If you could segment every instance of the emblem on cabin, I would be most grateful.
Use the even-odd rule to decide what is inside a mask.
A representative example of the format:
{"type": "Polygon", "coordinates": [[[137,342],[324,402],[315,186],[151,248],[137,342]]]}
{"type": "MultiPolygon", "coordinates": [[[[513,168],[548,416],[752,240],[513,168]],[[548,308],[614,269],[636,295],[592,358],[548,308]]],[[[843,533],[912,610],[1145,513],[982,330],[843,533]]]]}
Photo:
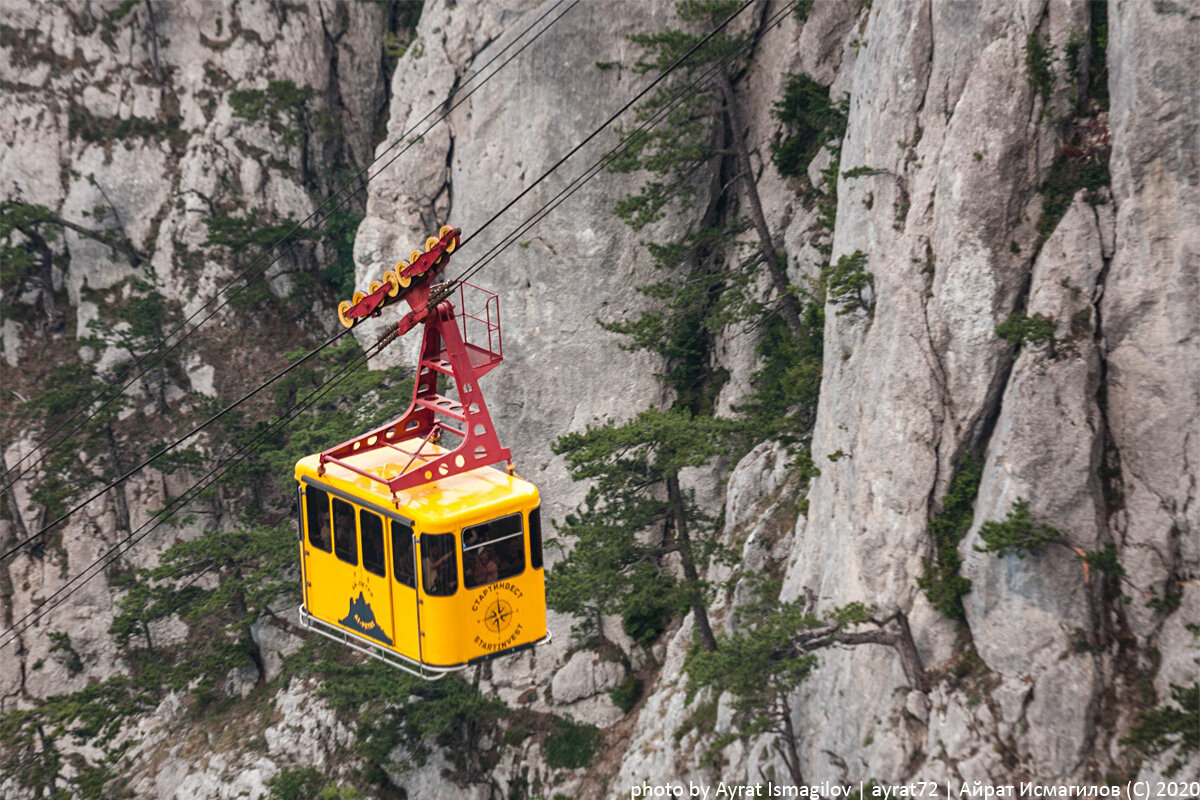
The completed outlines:
{"type": "Polygon", "coordinates": [[[340,624],[365,636],[369,637],[389,646],[393,645],[392,640],[384,633],[376,619],[370,604],[366,600],[364,594],[361,590],[358,597],[350,602],[349,612],[345,618],[338,620],[340,624]]]}
{"type": "Polygon", "coordinates": [[[515,645],[526,629],[517,620],[519,610],[516,606],[523,595],[517,586],[507,581],[502,581],[483,588],[472,604],[472,612],[479,615],[476,619],[488,638],[478,634],[474,638],[475,644],[487,653],[493,653],[515,645]]]}
{"type": "Polygon", "coordinates": [[[483,620],[485,625],[490,632],[499,635],[511,625],[514,615],[511,604],[503,599],[498,599],[486,609],[483,620]]]}

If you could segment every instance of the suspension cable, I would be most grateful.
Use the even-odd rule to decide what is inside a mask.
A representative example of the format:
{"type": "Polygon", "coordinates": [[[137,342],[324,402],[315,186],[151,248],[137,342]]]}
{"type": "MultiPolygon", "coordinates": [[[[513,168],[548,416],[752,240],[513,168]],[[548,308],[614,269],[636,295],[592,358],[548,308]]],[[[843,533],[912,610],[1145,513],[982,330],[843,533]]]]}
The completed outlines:
{"type": "MultiPolygon", "coordinates": [[[[350,370],[364,364],[397,338],[397,329],[389,328],[370,349],[345,366],[335,375],[252,440],[219,464],[183,495],[119,544],[91,564],[52,595],[29,612],[9,630],[10,638],[0,642],[0,650],[14,641],[28,628],[60,605],[99,572],[97,565],[102,569],[163,524],[181,508],[218,480],[236,464],[251,455],[251,449],[270,435],[283,429],[347,378],[350,370]],[[42,608],[57,598],[57,602],[43,612],[42,608]]],[[[525,232],[564,202],[637,140],[633,137],[628,137],[590,166],[557,195],[528,217],[503,239],[504,245],[493,248],[464,271],[453,283],[458,283],[475,274],[510,246],[525,232]]],[[[554,171],[662,80],[686,58],[718,33],[755,0],[749,0],[672,64],[631,101],[549,169],[492,217],[469,238],[473,238],[554,171]]],[[[635,137],[661,122],[678,104],[700,90],[702,83],[751,46],[754,42],[747,42],[720,62],[710,66],[708,71],[677,92],[664,108],[659,110],[634,131],[635,137]]],[[[796,4],[794,0],[764,26],[763,31],[773,29],[796,4]]],[[[318,351],[349,331],[348,328],[320,347],[318,351]]],[[[271,380],[271,382],[300,364],[300,360],[271,380]]]]}
{"type": "MultiPolygon", "coordinates": [[[[705,82],[714,77],[729,64],[749,51],[756,43],[750,39],[721,60],[712,63],[686,86],[679,88],[672,97],[619,143],[591,165],[552,198],[483,254],[453,282],[467,281],[494,260],[506,249],[610,164],[631,150],[647,132],[668,117],[673,110],[701,90],[705,82]]],[[[797,3],[793,2],[778,11],[763,24],[762,33],[770,31],[781,23],[797,3]]],[[[731,21],[731,17],[687,53],[691,53],[731,21]]],[[[513,200],[510,205],[534,187],[530,186],[513,200]]],[[[541,181],[557,164],[537,181],[541,181]]],[[[679,65],[678,59],[669,69],[679,65]]],[[[742,6],[733,16],[746,7],[742,6]]]]}
{"type": "Polygon", "coordinates": [[[122,483],[165,454],[203,430],[337,341],[351,331],[347,329],[339,332],[259,385],[211,416],[187,433],[178,438],[101,488],[87,498],[44,525],[35,533],[18,542],[0,554],[0,563],[30,543],[44,536],[53,528],[116,486],[122,483]]]}
{"type": "Polygon", "coordinates": [[[680,56],[657,77],[626,103],[597,128],[551,166],[531,184],[513,198],[482,225],[461,242],[460,246],[472,240],[576,153],[585,146],[631,107],[639,101],[701,47],[706,44],[727,26],[748,7],[758,0],[747,0],[727,18],[680,56]]]}
{"type": "Polygon", "coordinates": [[[24,631],[55,610],[106,567],[166,522],[187,504],[253,453],[256,446],[282,430],[348,378],[351,373],[397,338],[394,330],[388,330],[372,347],[345,365],[332,377],[230,456],[221,461],[191,487],[148,520],[136,531],[132,532],[73,577],[46,599],[37,604],[6,632],[7,638],[0,642],[0,650],[17,640],[24,631]]]}
{"type": "MultiPolygon", "coordinates": [[[[452,97],[456,101],[415,137],[408,137],[436,112],[437,106],[395,140],[361,170],[349,179],[307,217],[299,222],[274,244],[266,249],[241,273],[227,283],[187,318],[165,335],[154,348],[140,357],[97,396],[79,408],[8,469],[8,482],[0,490],[4,491],[26,475],[106,408],[130,386],[161,361],[288,253],[303,237],[290,238],[299,231],[327,205],[358,180],[358,185],[317,220],[313,227],[318,227],[353,197],[364,190],[369,182],[417,143],[424,139],[425,135],[482,87],[581,1],[571,0],[570,4],[468,92],[457,97],[462,87],[456,87],[449,98],[438,106],[445,106],[452,97]],[[23,470],[17,471],[18,467],[86,409],[100,399],[194,319],[218,297],[245,278],[246,284],[234,291],[193,327],[108,397],[102,404],[23,470]],[[370,168],[403,141],[405,146],[371,175],[370,168]],[[286,242],[286,246],[258,272],[251,275],[254,266],[286,242]]],[[[471,82],[567,0],[558,0],[464,82],[463,86],[471,82]]]]}

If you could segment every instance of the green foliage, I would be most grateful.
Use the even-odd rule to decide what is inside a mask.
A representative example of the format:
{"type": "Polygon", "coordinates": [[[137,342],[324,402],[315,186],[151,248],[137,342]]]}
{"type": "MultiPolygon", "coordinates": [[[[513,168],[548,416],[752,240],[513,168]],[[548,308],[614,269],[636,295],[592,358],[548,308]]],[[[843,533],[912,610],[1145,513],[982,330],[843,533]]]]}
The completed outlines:
{"type": "Polygon", "coordinates": [[[75,692],[51,697],[32,708],[11,711],[0,715],[0,740],[5,744],[0,751],[0,772],[41,797],[44,791],[54,797],[65,796],[95,798],[112,796],[104,791],[113,776],[107,768],[85,764],[74,770],[75,777],[69,778],[62,774],[65,761],[73,758],[60,751],[60,742],[70,740],[76,745],[85,743],[102,751],[110,760],[117,753],[113,741],[133,715],[150,710],[155,704],[154,699],[140,690],[125,676],[118,676],[75,692]]]}
{"type": "Polygon", "coordinates": [[[694,467],[727,450],[738,429],[735,423],[706,416],[694,416],[679,407],[666,411],[650,408],[623,425],[604,425],[562,436],[552,445],[554,452],[565,457],[573,479],[594,481],[583,506],[560,526],[560,532],[577,540],[569,559],[555,567],[547,584],[547,601],[553,609],[593,619],[595,611],[622,614],[630,635],[645,643],[661,633],[668,615],[685,607],[700,588],[675,579],[663,568],[662,558],[679,550],[679,541],[671,536],[678,511],[690,522],[691,536],[701,544],[697,558],[706,558],[715,523],[698,509],[691,492],[682,492],[680,509],[662,494],[664,485],[686,467],[694,467]]]}
{"type": "Polygon", "coordinates": [[[1160,596],[1156,587],[1150,587],[1150,597],[1146,602],[1146,606],[1164,615],[1172,613],[1180,607],[1182,601],[1183,589],[1177,580],[1168,580],[1160,596]]]}
{"type": "Polygon", "coordinates": [[[220,246],[227,247],[236,252],[251,246],[258,248],[269,248],[290,235],[289,240],[302,240],[315,238],[315,232],[302,226],[297,229],[297,221],[291,218],[287,218],[277,223],[268,223],[260,217],[259,209],[255,209],[243,217],[213,217],[202,220],[209,231],[202,245],[208,247],[220,246]]]}
{"type": "Polygon", "coordinates": [[[1040,552],[1046,545],[1066,543],[1066,537],[1063,532],[1051,526],[1041,523],[1034,523],[1030,517],[1027,500],[1018,499],[1013,504],[1004,521],[986,521],[980,528],[979,534],[985,546],[976,546],[976,550],[983,552],[991,552],[1000,556],[1015,555],[1022,559],[1028,554],[1040,552]]]}
{"type": "Polygon", "coordinates": [[[99,19],[100,37],[109,47],[116,48],[115,36],[119,22],[129,15],[133,8],[138,4],[139,0],[123,0],[119,5],[103,14],[99,19]]]}
{"type": "MultiPolygon", "coordinates": [[[[94,437],[106,426],[112,424],[129,403],[127,397],[119,396],[102,409],[98,403],[93,405],[81,428],[77,446],[53,449],[42,463],[42,469],[30,492],[31,499],[43,508],[48,521],[59,516],[78,500],[81,489],[98,480],[85,465],[84,461],[99,456],[98,439],[94,437]]],[[[69,361],[54,367],[42,383],[40,393],[31,398],[29,409],[36,414],[40,413],[43,428],[51,430],[65,423],[71,414],[97,397],[104,398],[110,393],[107,384],[97,378],[92,365],[77,361],[69,361]]]]}
{"type": "Polygon", "coordinates": [[[642,695],[643,689],[643,682],[633,675],[628,675],[618,684],[607,692],[615,705],[628,715],[642,695]]]}
{"type": "Polygon", "coordinates": [[[274,776],[266,781],[266,787],[270,790],[266,800],[361,800],[364,796],[361,792],[352,787],[341,786],[335,781],[327,779],[322,771],[309,767],[283,768],[274,776]]]}
{"type": "Polygon", "coordinates": [[[1041,97],[1044,105],[1048,103],[1053,90],[1054,78],[1052,66],[1057,57],[1054,52],[1055,48],[1046,41],[1036,30],[1026,36],[1025,51],[1025,63],[1028,75],[1028,80],[1041,97]]]}
{"type": "MultiPolygon", "coordinates": [[[[636,230],[661,218],[668,203],[675,200],[687,206],[697,194],[697,177],[703,175],[701,170],[718,156],[719,143],[712,135],[713,127],[724,111],[716,81],[701,82],[698,91],[681,94],[681,89],[692,82],[696,75],[729,56],[746,42],[743,36],[723,33],[715,36],[688,59],[648,99],[638,106],[635,121],[639,124],[663,112],[666,118],[647,130],[626,132],[622,136],[623,153],[609,168],[622,174],[643,170],[655,176],[640,189],[618,203],[616,213],[636,230]]],[[[649,59],[635,62],[634,71],[664,70],[700,41],[708,33],[679,29],[670,29],[662,32],[630,36],[631,40],[647,49],[649,59]]],[[[738,3],[685,0],[676,5],[677,16],[689,27],[707,28],[722,21],[737,9],[738,3]]]]}
{"type": "Polygon", "coordinates": [[[320,692],[337,711],[357,716],[356,751],[367,762],[363,777],[369,782],[386,786],[391,782],[382,767],[397,746],[404,745],[408,755],[407,764],[414,767],[425,764],[433,745],[445,747],[461,768],[472,754],[478,755],[480,736],[485,726],[492,725],[509,711],[501,701],[484,697],[479,690],[456,674],[431,683],[403,673],[375,659],[357,660],[340,647],[321,642],[312,644],[292,660],[301,668],[321,678],[320,692]]]}
{"type": "Polygon", "coordinates": [[[1110,103],[1108,84],[1107,50],[1108,36],[1107,3],[1089,3],[1090,22],[1089,51],[1089,91],[1098,111],[1108,111],[1110,103]]]}
{"type": "Polygon", "coordinates": [[[266,782],[266,787],[270,790],[268,796],[269,800],[312,800],[318,796],[326,784],[323,772],[311,767],[282,769],[266,782]]]}
{"type": "Polygon", "coordinates": [[[868,260],[868,255],[859,249],[850,254],[842,255],[834,264],[826,266],[821,273],[828,301],[839,308],[838,316],[858,310],[873,314],[874,302],[866,299],[867,290],[873,291],[873,274],[865,270],[868,260]]]}
{"type": "Polygon", "coordinates": [[[196,539],[175,544],[163,554],[159,566],[116,581],[125,591],[110,630],[145,684],[175,690],[189,689],[202,706],[218,698],[220,680],[232,669],[245,666],[256,668],[263,680],[262,657],[250,628],[261,616],[272,614],[271,606],[286,600],[294,603],[299,592],[294,525],[289,519],[275,528],[239,528],[231,531],[211,530],[196,539]],[[193,633],[184,645],[168,649],[155,646],[150,633],[150,623],[175,616],[189,625],[193,633]],[[202,574],[217,578],[214,588],[205,588],[197,580],[202,574]]]}
{"type": "Polygon", "coordinates": [[[741,622],[732,635],[720,635],[718,651],[711,652],[694,651],[684,667],[689,677],[689,693],[704,688],[713,688],[715,697],[727,691],[733,694],[735,713],[741,719],[739,727],[745,736],[769,730],[776,696],[790,694],[811,671],[817,658],[810,654],[794,657],[792,643],[795,635],[819,625],[819,619],[805,612],[799,602],[784,603],[778,600],[778,581],[764,581],[753,587],[753,599],[739,610],[741,622]]]}
{"type": "Polygon", "coordinates": [[[265,90],[252,89],[236,90],[229,94],[228,101],[235,117],[252,122],[266,122],[272,131],[280,135],[280,141],[285,145],[303,144],[310,133],[316,128],[327,129],[331,122],[326,115],[310,109],[311,101],[318,96],[315,89],[307,86],[299,88],[292,80],[271,80],[265,90]]]}
{"type": "Polygon", "coordinates": [[[1200,683],[1194,683],[1190,686],[1171,685],[1172,705],[1163,704],[1140,714],[1129,735],[1122,740],[1146,756],[1155,756],[1174,749],[1174,757],[1164,773],[1168,778],[1174,776],[1200,748],[1200,683]]]}
{"type": "Polygon", "coordinates": [[[68,135],[92,143],[133,137],[148,138],[156,136],[158,132],[155,121],[145,118],[132,116],[124,118],[110,117],[101,118],[93,116],[88,109],[73,104],[68,113],[68,135]]]}
{"type": "Polygon", "coordinates": [[[1092,197],[1101,187],[1110,186],[1111,180],[1106,157],[1074,155],[1072,150],[1071,155],[1063,154],[1055,161],[1047,178],[1040,188],[1043,199],[1042,211],[1036,226],[1039,247],[1053,232],[1080,190],[1087,190],[1092,197]]]}
{"type": "MultiPolygon", "coordinates": [[[[632,347],[656,353],[665,360],[664,378],[679,402],[697,414],[708,412],[727,375],[714,366],[714,339],[727,326],[773,313],[754,297],[756,270],[765,258],[760,241],[756,253],[738,240],[748,225],[730,214],[738,181],[715,184],[718,177],[738,172],[728,120],[731,113],[722,87],[740,68],[738,61],[720,63],[749,43],[745,35],[725,32],[712,38],[673,73],[636,112],[639,124],[663,112],[667,116],[647,131],[625,133],[623,154],[610,168],[621,173],[641,172],[646,178],[638,189],[618,202],[614,212],[636,231],[664,216],[669,205],[679,213],[697,212],[695,221],[677,238],[662,242],[645,243],[657,267],[668,273],[666,278],[640,290],[658,303],[654,311],[643,313],[636,321],[607,324],[608,329],[630,335],[632,347]],[[684,91],[698,73],[716,68],[720,79],[701,82],[699,91],[684,91]]],[[[739,8],[739,3],[684,1],[675,6],[681,27],[630,38],[647,49],[645,59],[634,64],[635,71],[665,69],[739,8]]],[[[780,296],[786,288],[774,286],[780,296]]]]}
{"type": "Polygon", "coordinates": [[[751,378],[752,393],[748,402],[734,409],[745,417],[750,438],[755,441],[777,440],[789,445],[806,439],[815,421],[823,369],[824,302],[820,296],[806,295],[799,336],[794,336],[781,319],[772,319],[765,325],[757,346],[762,365],[751,378]]]}
{"type": "Polygon", "coordinates": [[[806,175],[809,165],[823,147],[842,138],[845,132],[846,114],[830,99],[827,87],[820,84],[803,74],[793,74],[788,76],[783,98],[772,106],[772,114],[784,127],[775,137],[771,145],[772,160],[783,177],[800,177],[806,175]]]}
{"type": "Polygon", "coordinates": [[[931,519],[927,530],[934,547],[933,559],[924,558],[924,573],[918,580],[918,586],[924,591],[934,608],[952,619],[966,619],[961,597],[971,590],[971,581],[959,574],[963,560],[958,551],[959,544],[970,528],[973,520],[973,508],[982,474],[982,463],[966,457],[958,466],[957,472],[942,502],[942,509],[931,519]]]}
{"type": "Polygon", "coordinates": [[[663,586],[674,587],[674,579],[661,578],[651,581],[647,580],[632,589],[624,600],[621,618],[623,631],[638,644],[648,646],[658,639],[665,630],[671,620],[681,609],[678,601],[662,591],[663,586]]]}
{"type": "Polygon", "coordinates": [[[796,743],[790,729],[790,697],[817,665],[816,651],[835,643],[838,632],[870,620],[871,609],[863,603],[853,603],[834,610],[822,618],[807,612],[800,601],[783,602],[778,599],[779,581],[762,581],[752,585],[752,599],[739,610],[739,619],[733,634],[721,634],[715,651],[694,650],[685,666],[690,695],[702,689],[711,689],[714,698],[730,692],[735,725],[739,735],[746,738],[772,732],[785,738],[786,746],[794,750],[796,743]]]}
{"type": "MultiPolygon", "coordinates": [[[[330,213],[323,228],[306,227],[289,217],[277,222],[267,222],[256,208],[244,216],[219,216],[202,220],[208,229],[203,247],[226,247],[236,254],[246,251],[246,255],[258,255],[271,249],[287,247],[297,242],[324,241],[334,256],[316,274],[302,273],[297,276],[297,293],[301,294],[312,286],[314,277],[320,280],[326,290],[336,297],[348,298],[355,289],[353,243],[363,216],[357,210],[348,207],[330,213]]],[[[233,300],[243,306],[254,305],[269,299],[269,290],[264,281],[260,280],[252,284],[233,300]]]]}
{"type": "Polygon", "coordinates": [[[250,89],[246,90],[236,90],[230,93],[228,98],[230,106],[235,116],[248,121],[254,121],[283,112],[289,112],[299,105],[305,103],[316,95],[316,91],[311,87],[298,87],[292,80],[271,80],[265,90],[250,89]]]}
{"type": "Polygon", "coordinates": [[[644,312],[633,322],[600,322],[605,329],[629,336],[628,349],[648,350],[664,360],[664,371],[660,376],[675,394],[676,402],[699,414],[709,410],[727,375],[714,369],[712,363],[713,340],[724,326],[752,308],[744,292],[749,275],[746,271],[718,269],[712,264],[720,247],[729,243],[727,230],[714,227],[702,227],[683,236],[680,240],[666,244],[645,243],[657,268],[669,273],[669,278],[639,288],[639,292],[657,301],[655,310],[644,312]],[[697,259],[710,265],[697,268],[697,259]]]}
{"type": "Polygon", "coordinates": [[[50,654],[58,653],[62,654],[61,658],[70,675],[75,675],[83,670],[83,663],[79,654],[73,646],[69,633],[62,631],[50,631],[48,637],[53,643],[49,650],[50,654]]]}
{"type": "Polygon", "coordinates": [[[589,766],[604,740],[603,734],[597,727],[556,717],[553,729],[547,734],[545,742],[545,757],[547,765],[554,769],[577,769],[589,766]]]}
{"type": "MultiPolygon", "coordinates": [[[[279,476],[293,487],[291,476],[295,463],[304,456],[335,445],[361,430],[398,416],[407,408],[412,392],[412,377],[404,378],[404,366],[379,370],[358,369],[345,375],[337,390],[313,405],[305,415],[303,421],[291,426],[283,442],[268,442],[264,444],[255,463],[268,475],[279,476]]],[[[303,400],[363,353],[354,337],[345,337],[342,341],[326,350],[319,356],[294,369],[272,387],[277,413],[283,414],[297,402],[303,400]]],[[[231,434],[247,437],[257,434],[257,428],[244,429],[236,417],[230,418],[231,434]]],[[[290,359],[299,358],[306,350],[284,354],[290,359]]]]}
{"type": "Polygon", "coordinates": [[[1126,574],[1124,568],[1118,561],[1118,551],[1115,544],[1111,542],[1105,542],[1100,550],[1086,553],[1083,557],[1084,563],[1090,568],[1111,576],[1122,577],[1126,574]]]}
{"type": "Polygon", "coordinates": [[[1057,343],[1056,330],[1057,324],[1053,317],[1040,314],[1029,316],[1022,312],[1015,312],[1007,317],[1003,323],[996,327],[996,334],[1001,338],[1017,346],[1029,345],[1046,347],[1053,354],[1057,343]]]}
{"type": "Polygon", "coordinates": [[[333,250],[335,257],[320,271],[319,276],[332,290],[337,298],[349,298],[355,289],[355,266],[353,254],[353,247],[358,228],[364,216],[353,209],[343,208],[329,214],[323,234],[333,250]]]}

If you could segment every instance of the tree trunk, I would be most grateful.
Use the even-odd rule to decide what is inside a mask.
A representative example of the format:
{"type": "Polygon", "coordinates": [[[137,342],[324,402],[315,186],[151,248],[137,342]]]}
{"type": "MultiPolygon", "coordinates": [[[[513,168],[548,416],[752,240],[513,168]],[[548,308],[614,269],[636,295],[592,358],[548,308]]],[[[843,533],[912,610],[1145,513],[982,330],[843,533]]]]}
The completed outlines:
{"type": "Polygon", "coordinates": [[[718,77],[731,130],[732,142],[738,170],[745,192],[751,219],[760,243],[760,251],[767,268],[772,285],[780,296],[780,310],[784,321],[794,336],[798,336],[801,329],[800,306],[795,296],[789,289],[789,284],[784,266],[780,263],[762,207],[747,146],[744,138],[742,117],[735,93],[727,72],[722,68],[718,77]]]}
{"type": "Polygon", "coordinates": [[[912,688],[925,692],[927,688],[923,664],[909,628],[906,616],[898,610],[894,615],[880,622],[875,622],[877,629],[859,632],[848,632],[836,631],[826,640],[812,642],[805,648],[806,652],[814,651],[834,642],[850,646],[865,644],[877,644],[889,646],[896,650],[906,677],[912,688]],[[894,619],[898,627],[898,632],[889,632],[885,628],[894,619]]]}
{"type": "Polygon", "coordinates": [[[54,296],[53,276],[52,272],[54,256],[45,239],[35,227],[31,226],[18,228],[28,239],[38,258],[39,268],[37,275],[33,280],[41,289],[41,299],[50,329],[54,331],[61,330],[65,324],[65,319],[62,311],[58,309],[54,296]]]}
{"type": "MultiPolygon", "coordinates": [[[[15,481],[10,478],[4,454],[4,446],[0,440],[0,481],[5,482],[4,499],[7,504],[12,522],[12,536],[0,535],[0,552],[6,552],[18,542],[24,542],[29,536],[21,516],[14,488],[15,481]]],[[[7,564],[0,564],[0,598],[4,598],[4,621],[7,626],[12,627],[12,604],[11,599],[14,593],[12,581],[7,564]]]]}
{"type": "Polygon", "coordinates": [[[779,699],[784,730],[782,737],[783,742],[782,753],[794,786],[800,786],[804,784],[801,768],[797,739],[791,717],[791,709],[785,694],[781,693],[779,699]]]}
{"type": "MultiPolygon", "coordinates": [[[[124,480],[119,480],[112,486],[118,528],[127,531],[131,531],[131,521],[124,480]]],[[[111,464],[114,476],[122,476],[124,472],[120,461],[112,425],[110,423],[105,425],[104,430],[109,448],[111,464]]]]}
{"type": "Polygon", "coordinates": [[[154,12],[152,0],[145,0],[145,4],[148,20],[148,27],[149,39],[151,47],[151,58],[154,69],[156,84],[162,88],[164,81],[164,74],[161,65],[159,56],[157,23],[154,12]]]}
{"type": "MultiPolygon", "coordinates": [[[[15,485],[16,479],[10,477],[5,457],[3,443],[0,439],[0,480],[5,484],[4,492],[17,540],[22,541],[29,537],[28,531],[23,521],[15,493],[15,485]]],[[[9,548],[6,542],[2,547],[5,551],[9,548]]]]}
{"type": "Polygon", "coordinates": [[[905,614],[901,611],[897,611],[895,617],[898,627],[895,646],[906,676],[913,688],[926,693],[928,689],[923,663],[913,637],[905,614]]]}
{"type": "Polygon", "coordinates": [[[674,516],[676,537],[686,584],[686,589],[695,620],[695,624],[706,651],[713,652],[718,649],[701,593],[700,580],[691,549],[684,503],[677,472],[672,471],[667,474],[666,481],[669,502],[674,516]]]}

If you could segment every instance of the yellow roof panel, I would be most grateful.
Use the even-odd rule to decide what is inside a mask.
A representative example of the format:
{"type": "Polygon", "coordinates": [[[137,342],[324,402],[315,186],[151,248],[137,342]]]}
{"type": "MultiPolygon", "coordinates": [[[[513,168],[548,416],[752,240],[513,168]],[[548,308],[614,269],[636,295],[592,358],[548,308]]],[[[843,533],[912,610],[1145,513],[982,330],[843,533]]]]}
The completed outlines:
{"type": "MultiPolygon", "coordinates": [[[[324,475],[318,475],[319,454],[312,454],[297,462],[294,475],[298,481],[308,478],[360,499],[365,503],[390,509],[419,523],[424,530],[440,527],[457,527],[463,517],[473,517],[493,507],[498,514],[507,511],[515,504],[525,505],[538,499],[538,491],[531,483],[489,466],[476,468],[460,474],[438,479],[399,493],[395,499],[385,483],[365,477],[336,464],[328,464],[324,475]]],[[[411,457],[390,447],[381,447],[362,453],[358,453],[343,459],[346,463],[371,474],[390,479],[401,473],[411,457]]],[[[399,442],[397,448],[414,453],[423,440],[415,438],[399,442]]],[[[422,456],[435,457],[447,451],[443,448],[427,443],[421,449],[422,456]]],[[[419,457],[409,469],[418,469],[425,458],[419,457]]]]}

